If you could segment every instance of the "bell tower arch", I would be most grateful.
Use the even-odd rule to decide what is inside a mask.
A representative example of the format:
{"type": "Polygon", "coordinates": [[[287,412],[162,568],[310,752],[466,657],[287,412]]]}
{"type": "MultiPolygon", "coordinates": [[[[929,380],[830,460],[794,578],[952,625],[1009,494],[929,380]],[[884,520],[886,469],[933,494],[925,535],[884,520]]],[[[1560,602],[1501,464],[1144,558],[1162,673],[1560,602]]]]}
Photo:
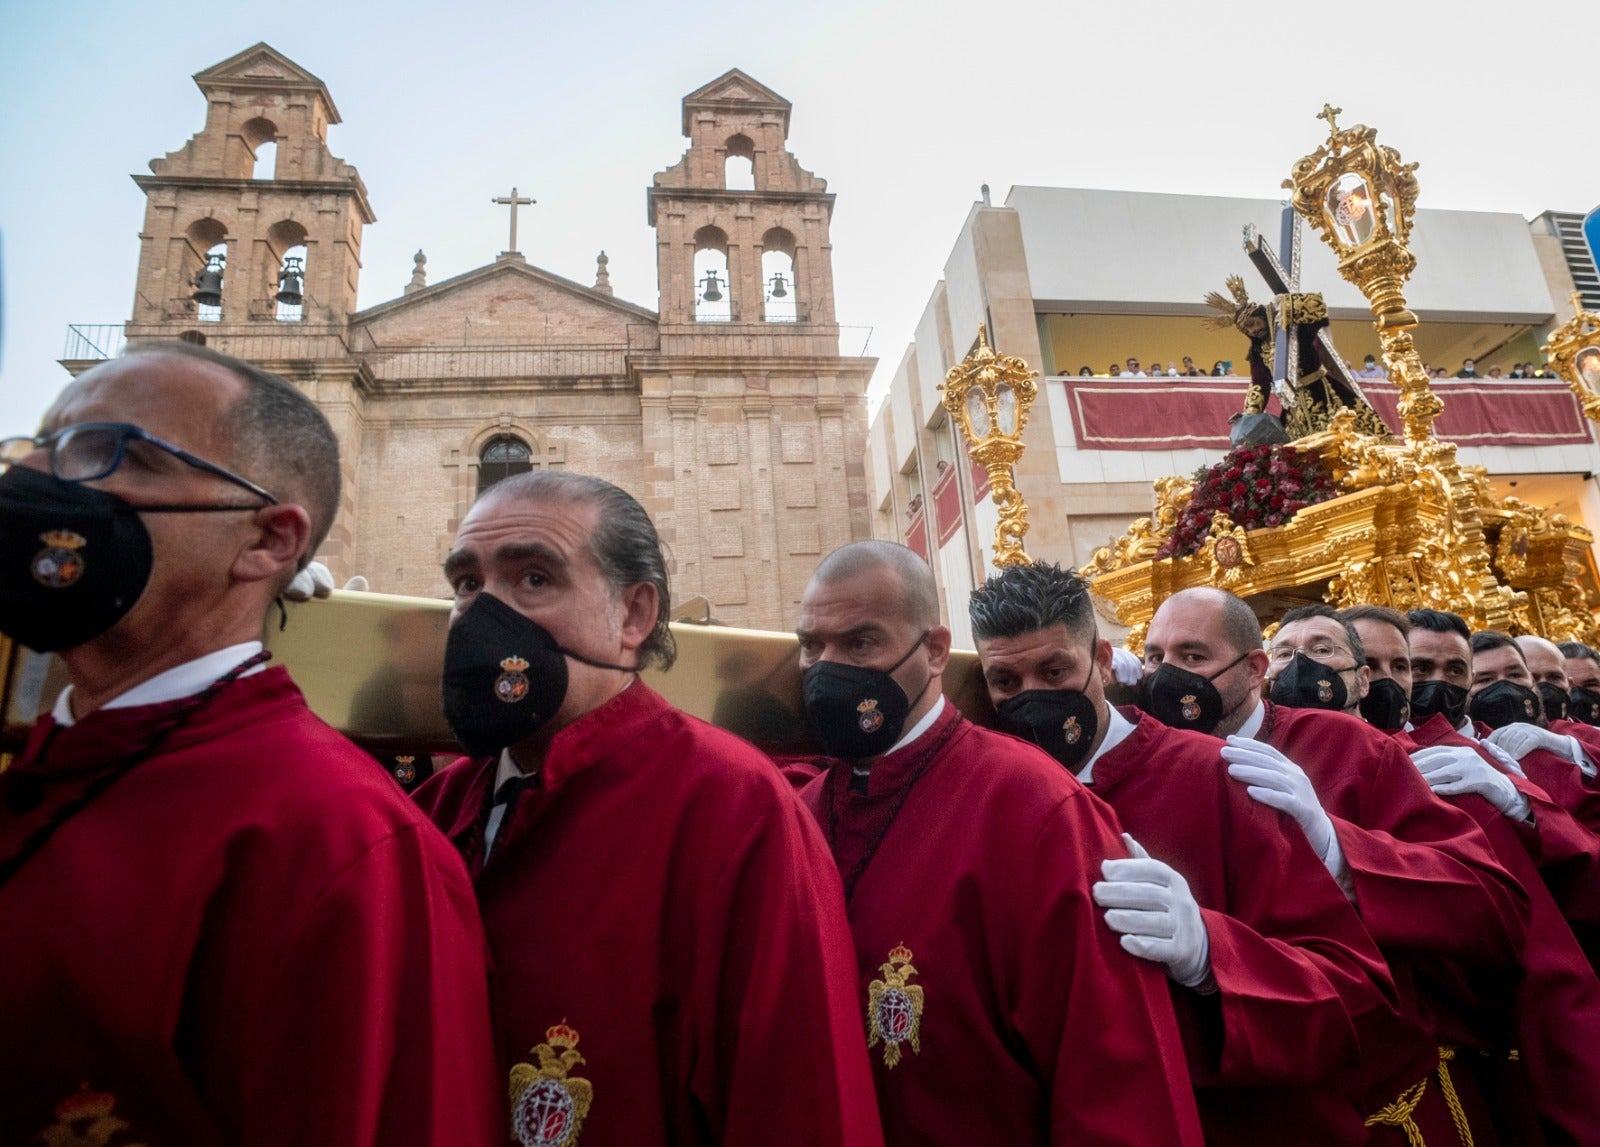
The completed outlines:
{"type": "Polygon", "coordinates": [[[148,198],[129,337],[164,337],[210,322],[240,334],[239,325],[303,323],[306,327],[338,327],[355,308],[363,226],[376,220],[357,169],[330,154],[326,130],[341,118],[323,81],[262,42],[194,76],[207,101],[205,124],[182,148],[150,163],[151,174],[133,176],[148,198]],[[301,296],[294,306],[281,305],[277,296],[286,266],[290,272],[289,297],[301,296]],[[219,303],[196,303],[197,275],[204,271],[206,299],[219,295],[219,303]]]}
{"type": "Polygon", "coordinates": [[[690,144],[680,163],[656,175],[648,196],[648,219],[657,232],[660,314],[663,327],[697,323],[702,333],[713,333],[718,322],[725,333],[773,322],[807,325],[813,334],[836,335],[829,229],[834,201],[825,181],[802,168],[787,147],[792,104],[736,67],[682,99],[682,129],[690,144]],[[726,277],[716,289],[728,296],[722,309],[705,307],[704,256],[706,235],[721,235],[726,277]],[[763,269],[773,265],[765,256],[775,240],[791,269],[777,295],[778,307],[769,307],[776,285],[763,269]]]}

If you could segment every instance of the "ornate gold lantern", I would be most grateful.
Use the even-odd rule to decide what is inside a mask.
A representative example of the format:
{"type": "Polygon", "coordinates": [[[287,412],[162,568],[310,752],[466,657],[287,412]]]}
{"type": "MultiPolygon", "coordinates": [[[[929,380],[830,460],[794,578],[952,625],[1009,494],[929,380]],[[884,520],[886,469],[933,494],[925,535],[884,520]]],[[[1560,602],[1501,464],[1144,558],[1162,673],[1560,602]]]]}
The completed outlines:
{"type": "Polygon", "coordinates": [[[1556,371],[1566,380],[1582,405],[1585,415],[1594,421],[1600,422],[1600,315],[1583,309],[1581,292],[1572,293],[1573,318],[1552,333],[1543,351],[1556,371]]]}
{"type": "Polygon", "coordinates": [[[1363,292],[1372,310],[1389,373],[1400,388],[1399,412],[1407,440],[1428,440],[1443,405],[1430,386],[1410,332],[1418,323],[1404,299],[1404,284],[1417,263],[1407,244],[1417,201],[1416,163],[1405,164],[1393,148],[1377,144],[1375,130],[1362,125],[1340,129],[1335,118],[1343,110],[1325,104],[1319,117],[1329,122],[1329,141],[1297,162],[1283,186],[1292,190],[1292,206],[1338,255],[1341,275],[1363,292]]]}
{"type": "Polygon", "coordinates": [[[1038,374],[1019,356],[999,355],[989,346],[985,324],[979,324],[978,345],[961,363],[951,369],[940,389],[943,404],[968,443],[971,457],[988,471],[991,496],[999,513],[993,559],[996,568],[1031,563],[1021,541],[1028,528],[1027,506],[1015,488],[1012,471],[1024,450],[1022,436],[1030,407],[1036,395],[1038,374]]]}

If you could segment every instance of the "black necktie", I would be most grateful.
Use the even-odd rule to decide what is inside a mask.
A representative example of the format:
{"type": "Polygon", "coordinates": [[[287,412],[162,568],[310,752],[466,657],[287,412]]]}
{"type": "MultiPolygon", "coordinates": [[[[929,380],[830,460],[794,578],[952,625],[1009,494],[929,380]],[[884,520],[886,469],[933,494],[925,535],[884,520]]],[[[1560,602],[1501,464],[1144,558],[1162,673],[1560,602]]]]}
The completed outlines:
{"type": "Polygon", "coordinates": [[[523,792],[538,785],[539,778],[537,774],[520,774],[505,781],[496,789],[491,807],[491,813],[494,807],[504,806],[504,810],[488,854],[490,857],[500,847],[513,816],[518,802],[523,792]]]}

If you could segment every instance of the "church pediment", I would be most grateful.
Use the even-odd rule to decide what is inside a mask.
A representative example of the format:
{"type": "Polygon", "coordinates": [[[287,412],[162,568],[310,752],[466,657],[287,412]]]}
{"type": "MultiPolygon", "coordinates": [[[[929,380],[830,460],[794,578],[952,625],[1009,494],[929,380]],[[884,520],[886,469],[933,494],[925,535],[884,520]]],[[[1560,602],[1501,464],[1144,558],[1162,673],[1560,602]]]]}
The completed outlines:
{"type": "Polygon", "coordinates": [[[656,313],[527,264],[519,257],[503,257],[497,261],[350,316],[351,328],[365,327],[379,346],[457,345],[465,342],[482,345],[628,345],[628,327],[658,322],[656,313]]]}
{"type": "Polygon", "coordinates": [[[792,103],[736,67],[684,97],[683,101],[684,135],[690,134],[690,124],[693,111],[702,108],[726,107],[732,105],[754,109],[775,111],[781,114],[786,133],[792,103]]]}
{"type": "Polygon", "coordinates": [[[318,91],[327,103],[332,124],[340,122],[337,112],[322,80],[264,42],[260,42],[196,74],[193,78],[202,91],[208,94],[215,90],[268,87],[273,88],[308,88],[318,91]]]}

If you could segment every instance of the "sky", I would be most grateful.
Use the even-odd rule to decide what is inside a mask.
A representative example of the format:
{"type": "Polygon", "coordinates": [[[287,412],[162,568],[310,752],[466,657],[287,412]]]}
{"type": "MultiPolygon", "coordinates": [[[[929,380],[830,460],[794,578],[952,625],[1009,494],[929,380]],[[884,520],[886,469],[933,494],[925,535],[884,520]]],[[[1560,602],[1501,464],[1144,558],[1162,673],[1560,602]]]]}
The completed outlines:
{"type": "Polygon", "coordinates": [[[1272,197],[1294,161],[1325,138],[1315,114],[1328,100],[1418,162],[1423,207],[1512,211],[1586,211],[1600,202],[1600,163],[1583,143],[1594,75],[1566,62],[1567,44],[1592,41],[1594,18],[1587,0],[1530,0],[1511,9],[1481,3],[1244,7],[1159,0],[1143,3],[770,0],[746,5],[572,0],[490,4],[384,3],[262,4],[0,0],[0,342],[0,434],[30,432],[67,377],[58,364],[69,323],[122,323],[131,309],[145,199],[130,178],[201,128],[205,101],[189,77],[262,39],[326,82],[345,121],[329,130],[331,151],[359,168],[379,222],[365,229],[359,304],[366,308],[399,295],[421,247],[432,283],[490,262],[505,245],[507,211],[488,202],[514,185],[539,203],[519,213],[519,245],[531,263],[586,283],[603,248],[618,297],[656,307],[655,250],[644,201],[651,177],[682,157],[681,97],[736,66],[793,102],[790,150],[837,195],[831,238],[842,353],[878,356],[877,393],[896,368],[981,183],[999,204],[1013,184],[1272,197]],[[1335,41],[1324,12],[1344,12],[1352,33],[1335,41]]]}

